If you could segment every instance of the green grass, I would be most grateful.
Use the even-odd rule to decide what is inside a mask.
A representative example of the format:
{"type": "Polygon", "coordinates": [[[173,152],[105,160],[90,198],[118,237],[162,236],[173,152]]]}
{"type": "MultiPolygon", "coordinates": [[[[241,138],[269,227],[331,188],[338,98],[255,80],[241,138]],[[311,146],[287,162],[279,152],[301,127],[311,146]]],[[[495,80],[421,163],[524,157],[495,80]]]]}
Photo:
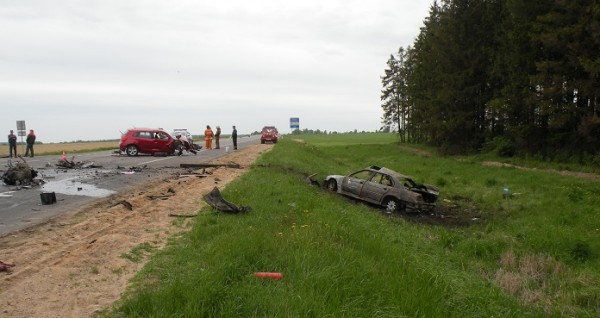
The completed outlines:
{"type": "Polygon", "coordinates": [[[328,146],[343,145],[378,144],[387,144],[398,141],[399,139],[398,135],[389,133],[362,133],[358,134],[318,134],[296,135],[290,135],[285,137],[299,140],[303,140],[317,146],[326,145],[328,146]]]}
{"type": "Polygon", "coordinates": [[[159,251],[137,277],[128,293],[109,315],[140,317],[564,317],[596,317],[600,308],[600,239],[600,220],[597,207],[600,202],[600,183],[544,172],[485,166],[476,161],[423,154],[424,147],[408,152],[406,146],[392,143],[385,134],[360,134],[356,143],[348,135],[332,136],[331,144],[320,136],[301,136],[307,143],[294,142],[287,137],[257,161],[250,172],[229,185],[223,192],[225,199],[254,208],[248,215],[228,215],[205,208],[195,220],[192,230],[159,251]],[[441,187],[440,216],[388,216],[378,210],[307,185],[303,179],[310,174],[345,174],[373,164],[388,167],[414,177],[419,181],[436,184],[441,187]],[[257,271],[275,271],[284,274],[281,281],[259,279],[251,275],[257,271]],[[515,196],[511,199],[502,199],[502,189],[506,185],[515,196]]]}

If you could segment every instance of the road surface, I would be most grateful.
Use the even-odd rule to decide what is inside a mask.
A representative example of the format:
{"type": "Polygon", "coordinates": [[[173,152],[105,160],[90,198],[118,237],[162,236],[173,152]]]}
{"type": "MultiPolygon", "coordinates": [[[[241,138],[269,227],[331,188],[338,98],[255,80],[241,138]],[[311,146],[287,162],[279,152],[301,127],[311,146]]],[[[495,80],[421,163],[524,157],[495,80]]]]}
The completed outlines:
{"type": "MultiPolygon", "coordinates": [[[[132,186],[178,172],[186,172],[179,165],[185,163],[204,163],[227,154],[226,147],[231,152],[233,148],[230,139],[221,139],[221,149],[206,150],[202,149],[197,155],[185,153],[181,156],[159,156],[141,155],[134,157],[116,154],[111,151],[94,152],[74,155],[74,162],[92,162],[100,168],[70,169],[65,169],[55,166],[61,155],[43,156],[37,156],[33,158],[26,158],[28,164],[41,175],[36,178],[45,181],[42,185],[29,188],[16,186],[9,186],[0,181],[0,237],[31,226],[42,223],[51,218],[93,201],[108,197],[132,186]],[[41,192],[54,192],[57,200],[56,204],[42,205],[41,192]]],[[[260,135],[238,138],[238,148],[242,149],[250,145],[260,143],[260,135]]],[[[0,174],[7,170],[10,158],[0,158],[0,174]]],[[[72,159],[71,155],[67,154],[68,160],[72,159]]]]}

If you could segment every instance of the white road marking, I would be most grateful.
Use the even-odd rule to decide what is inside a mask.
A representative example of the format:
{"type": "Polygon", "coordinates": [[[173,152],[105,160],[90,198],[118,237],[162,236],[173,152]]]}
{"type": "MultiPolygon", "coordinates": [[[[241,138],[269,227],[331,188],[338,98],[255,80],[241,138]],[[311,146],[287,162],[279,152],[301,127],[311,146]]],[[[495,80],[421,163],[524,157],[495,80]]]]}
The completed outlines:
{"type": "Polygon", "coordinates": [[[177,157],[164,157],[166,158],[161,158],[145,162],[143,162],[137,165],[141,165],[148,164],[154,162],[165,160],[176,158],[177,157]]]}

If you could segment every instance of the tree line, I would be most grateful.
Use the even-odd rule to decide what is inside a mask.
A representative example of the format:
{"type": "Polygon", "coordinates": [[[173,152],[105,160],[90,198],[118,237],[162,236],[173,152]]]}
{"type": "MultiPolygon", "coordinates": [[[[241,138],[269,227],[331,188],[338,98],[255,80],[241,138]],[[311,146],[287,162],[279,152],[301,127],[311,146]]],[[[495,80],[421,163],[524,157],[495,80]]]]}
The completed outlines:
{"type": "Polygon", "coordinates": [[[577,159],[583,162],[593,160],[600,165],[600,120],[599,116],[600,78],[600,1],[566,0],[450,0],[434,2],[412,46],[401,48],[388,59],[382,82],[382,128],[398,130],[402,142],[426,143],[436,146],[447,153],[469,153],[489,149],[506,156],[519,155],[534,155],[549,159],[577,159]]]}

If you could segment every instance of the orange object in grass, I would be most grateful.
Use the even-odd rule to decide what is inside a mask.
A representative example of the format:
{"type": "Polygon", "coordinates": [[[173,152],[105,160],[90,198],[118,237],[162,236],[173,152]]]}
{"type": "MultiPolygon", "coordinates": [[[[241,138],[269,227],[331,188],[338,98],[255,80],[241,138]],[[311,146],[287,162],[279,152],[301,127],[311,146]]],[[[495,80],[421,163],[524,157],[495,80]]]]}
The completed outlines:
{"type": "Polygon", "coordinates": [[[281,280],[283,277],[282,273],[276,272],[254,272],[254,276],[261,278],[268,278],[277,280],[281,280]]]}

